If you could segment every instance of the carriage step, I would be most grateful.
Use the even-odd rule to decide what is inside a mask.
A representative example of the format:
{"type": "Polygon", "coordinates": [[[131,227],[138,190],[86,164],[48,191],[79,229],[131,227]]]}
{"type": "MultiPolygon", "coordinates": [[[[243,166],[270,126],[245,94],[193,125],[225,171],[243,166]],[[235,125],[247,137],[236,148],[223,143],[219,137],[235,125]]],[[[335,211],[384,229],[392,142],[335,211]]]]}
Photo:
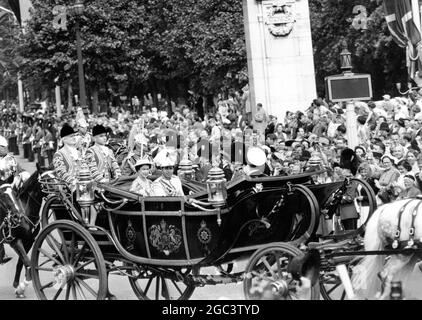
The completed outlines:
{"type": "Polygon", "coordinates": [[[192,276],[192,280],[196,286],[214,285],[236,283],[244,280],[244,273],[237,273],[229,276],[219,275],[204,275],[192,276]]]}

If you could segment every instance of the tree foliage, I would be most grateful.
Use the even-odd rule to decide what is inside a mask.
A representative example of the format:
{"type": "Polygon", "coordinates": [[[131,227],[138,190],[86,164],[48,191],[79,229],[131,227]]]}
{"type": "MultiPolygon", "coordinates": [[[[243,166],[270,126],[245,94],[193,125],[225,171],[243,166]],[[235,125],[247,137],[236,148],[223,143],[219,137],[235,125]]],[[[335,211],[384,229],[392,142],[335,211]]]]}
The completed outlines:
{"type": "MultiPolygon", "coordinates": [[[[181,83],[186,83],[185,92],[189,87],[205,93],[214,92],[224,86],[239,85],[245,82],[246,59],[241,2],[236,0],[185,0],[146,0],[142,1],[128,0],[109,0],[105,6],[102,0],[86,0],[85,5],[85,12],[80,22],[85,73],[88,85],[102,88],[106,86],[108,90],[117,94],[124,94],[138,86],[149,86],[156,90],[166,91],[165,87],[158,88],[158,84],[165,82],[168,88],[181,83]]],[[[52,8],[56,5],[71,5],[72,1],[66,0],[56,1],[34,0],[33,5],[35,9],[29,22],[20,51],[27,60],[22,72],[25,78],[37,78],[43,83],[53,86],[53,80],[58,76],[61,83],[73,77],[76,84],[77,66],[75,39],[75,17],[68,16],[67,31],[54,29],[52,8]]]]}
{"type": "MultiPolygon", "coordinates": [[[[106,2],[99,0],[84,0],[85,12],[80,19],[84,65],[88,89],[99,90],[113,96],[140,94],[148,92],[161,93],[168,97],[176,97],[190,89],[202,94],[212,94],[231,87],[239,88],[247,82],[245,40],[243,20],[242,1],[238,0],[110,0],[106,2]]],[[[381,1],[343,0],[309,0],[318,92],[323,96],[325,76],[340,73],[340,56],[342,40],[346,40],[353,55],[354,72],[372,74],[375,95],[379,96],[387,91],[394,94],[394,83],[406,80],[405,52],[395,44],[386,26],[381,1]],[[354,5],[366,5],[369,17],[367,30],[357,30],[352,25],[354,5]]],[[[20,53],[26,60],[21,70],[24,78],[52,88],[57,77],[62,84],[70,80],[77,84],[77,58],[75,42],[75,27],[76,17],[68,16],[67,31],[53,29],[53,9],[55,5],[74,5],[74,0],[32,0],[34,10],[19,48],[20,53]]]]}
{"type": "Polygon", "coordinates": [[[394,83],[406,80],[407,73],[404,50],[396,45],[388,30],[385,20],[381,1],[343,0],[310,0],[312,34],[318,91],[322,95],[324,91],[324,77],[340,73],[340,53],[343,49],[341,45],[343,40],[347,42],[349,50],[352,54],[353,71],[357,73],[368,73],[372,75],[374,93],[375,97],[379,97],[386,92],[396,94],[394,83]],[[353,8],[358,5],[364,5],[367,10],[367,29],[356,29],[352,24],[354,17],[353,8]]]}

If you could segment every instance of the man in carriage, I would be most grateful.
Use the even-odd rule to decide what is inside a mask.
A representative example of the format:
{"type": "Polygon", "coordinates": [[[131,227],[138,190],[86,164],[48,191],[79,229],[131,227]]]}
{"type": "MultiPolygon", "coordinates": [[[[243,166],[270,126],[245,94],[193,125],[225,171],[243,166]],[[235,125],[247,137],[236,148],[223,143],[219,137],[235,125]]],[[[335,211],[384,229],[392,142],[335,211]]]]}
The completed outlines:
{"type": "Polygon", "coordinates": [[[70,188],[75,188],[77,180],[77,176],[79,167],[78,165],[82,160],[81,152],[77,148],[77,134],[71,126],[67,124],[64,124],[60,132],[61,139],[63,143],[63,147],[56,152],[53,157],[53,167],[54,167],[56,176],[68,183],[70,188]]]}
{"type": "MultiPolygon", "coordinates": [[[[26,171],[21,168],[12,154],[8,153],[8,144],[7,139],[0,135],[0,185],[7,184],[11,184],[15,189],[19,189],[22,184],[29,178],[30,174],[26,171]]],[[[3,241],[0,244],[0,264],[4,264],[11,260],[11,257],[7,257],[5,253],[3,241]]],[[[3,225],[0,225],[0,230],[2,229],[3,225]]]]}
{"type": "Polygon", "coordinates": [[[121,170],[113,153],[110,149],[106,147],[107,139],[107,132],[105,127],[101,125],[94,126],[92,134],[95,144],[87,150],[86,155],[86,160],[92,175],[93,180],[104,183],[108,182],[121,176],[121,170]]]}
{"type": "Polygon", "coordinates": [[[151,196],[158,196],[169,197],[184,196],[184,194],[181,181],[179,177],[173,174],[177,159],[177,155],[176,150],[168,149],[162,149],[157,155],[154,160],[156,164],[162,171],[162,175],[153,182],[151,186],[151,196]]]}

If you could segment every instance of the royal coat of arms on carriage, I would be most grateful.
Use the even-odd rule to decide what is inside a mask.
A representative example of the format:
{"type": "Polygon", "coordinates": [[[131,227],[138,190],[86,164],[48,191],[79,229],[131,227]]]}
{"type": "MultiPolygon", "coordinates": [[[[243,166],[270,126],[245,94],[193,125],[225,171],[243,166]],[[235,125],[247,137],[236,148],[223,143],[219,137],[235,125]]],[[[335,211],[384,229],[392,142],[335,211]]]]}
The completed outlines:
{"type": "Polygon", "coordinates": [[[163,218],[159,224],[153,225],[149,228],[149,240],[152,246],[158,250],[158,251],[163,252],[167,257],[171,253],[178,251],[182,242],[182,234],[180,230],[173,225],[167,225],[167,223],[163,218]]]}
{"type": "Polygon", "coordinates": [[[284,36],[288,36],[292,32],[294,24],[296,21],[295,15],[293,9],[294,1],[280,0],[282,1],[276,1],[269,7],[267,7],[267,14],[266,23],[271,34],[277,37],[284,36]]]}

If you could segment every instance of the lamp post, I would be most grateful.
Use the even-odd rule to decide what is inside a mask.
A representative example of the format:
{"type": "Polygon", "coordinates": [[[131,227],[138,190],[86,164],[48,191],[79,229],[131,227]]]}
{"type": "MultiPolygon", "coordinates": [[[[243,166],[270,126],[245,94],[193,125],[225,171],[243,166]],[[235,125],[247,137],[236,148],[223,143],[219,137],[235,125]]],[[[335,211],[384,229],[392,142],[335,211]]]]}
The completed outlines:
{"type": "MultiPolygon", "coordinates": [[[[353,101],[348,101],[346,107],[346,133],[348,145],[349,148],[354,149],[359,143],[357,136],[357,123],[355,109],[355,105],[353,101]]],[[[353,67],[352,64],[351,54],[347,47],[346,41],[342,42],[343,49],[340,54],[341,67],[344,76],[353,75],[351,71],[353,67]]]]}
{"type": "Polygon", "coordinates": [[[83,15],[84,9],[84,5],[82,0],[76,0],[75,4],[72,8],[72,12],[76,17],[76,25],[75,23],[76,37],[77,54],[78,62],[78,68],[79,90],[79,97],[80,105],[86,115],[87,113],[87,109],[86,94],[84,74],[83,64],[81,39],[80,30],[79,17],[83,15]]]}

